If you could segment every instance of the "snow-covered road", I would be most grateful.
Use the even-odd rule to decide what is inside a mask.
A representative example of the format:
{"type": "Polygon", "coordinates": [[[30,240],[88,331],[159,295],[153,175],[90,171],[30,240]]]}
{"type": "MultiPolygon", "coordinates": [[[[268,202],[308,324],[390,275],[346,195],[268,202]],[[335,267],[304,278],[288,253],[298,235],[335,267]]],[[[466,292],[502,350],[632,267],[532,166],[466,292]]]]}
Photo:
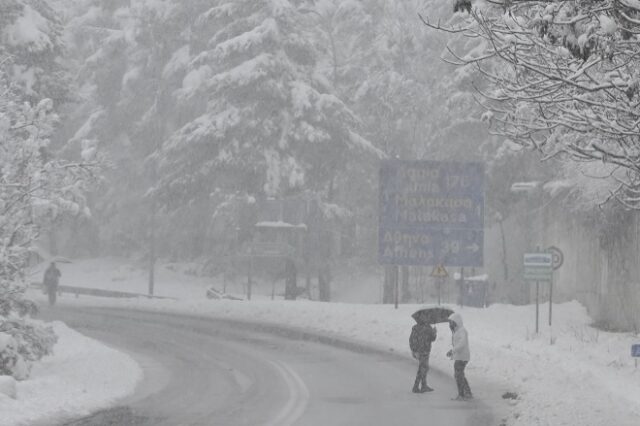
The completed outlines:
{"type": "Polygon", "coordinates": [[[430,383],[438,390],[434,393],[419,395],[410,393],[415,366],[404,357],[378,350],[366,349],[354,343],[334,341],[334,345],[308,340],[311,336],[283,329],[244,325],[235,322],[108,308],[87,308],[66,306],[43,312],[44,317],[66,321],[73,328],[131,354],[145,368],[145,377],[134,396],[122,402],[120,406],[91,418],[68,424],[85,426],[106,424],[169,425],[183,424],[199,425],[356,425],[422,424],[427,418],[430,423],[452,426],[494,424],[491,414],[482,401],[463,403],[449,401],[455,390],[451,378],[433,370],[430,383]]]}
{"type": "MultiPolygon", "coordinates": [[[[461,311],[470,335],[472,358],[467,371],[475,396],[495,408],[496,423],[512,426],[601,426],[607,424],[622,426],[637,426],[640,413],[640,372],[630,355],[630,345],[640,342],[638,334],[605,332],[591,327],[592,320],[583,306],[576,302],[555,304],[553,328],[542,322],[539,334],[532,333],[536,306],[493,305],[486,309],[464,307],[461,311]],[[501,398],[506,392],[519,395],[515,400],[501,398]]],[[[394,352],[411,364],[405,375],[413,375],[408,343],[412,323],[411,314],[423,305],[400,305],[398,309],[385,305],[273,300],[265,297],[253,301],[207,300],[204,296],[207,284],[199,278],[159,268],[157,294],[164,296],[181,296],[179,300],[111,299],[63,294],[56,309],[93,309],[112,308],[152,311],[165,315],[189,315],[220,320],[240,321],[249,320],[273,327],[294,325],[315,334],[321,334],[352,342],[360,342],[384,352],[394,352]]],[[[107,348],[100,349],[95,340],[88,342],[79,355],[75,353],[80,336],[68,336],[65,332],[54,357],[44,360],[31,380],[20,384],[18,400],[0,399],[0,411],[20,414],[19,418],[34,418],[49,415],[54,403],[68,414],[83,415],[90,404],[92,410],[110,406],[114,400],[128,395],[127,385],[104,387],[105,374],[101,371],[93,377],[77,369],[69,372],[67,358],[82,356],[91,348],[114,363],[120,359],[107,348]],[[34,398],[27,388],[37,388],[42,397],[34,398]],[[57,393],[61,382],[70,390],[66,393],[57,393]],[[49,405],[40,402],[45,397],[49,405]]],[[[96,259],[62,265],[65,283],[116,290],[144,292],[146,283],[142,272],[121,262],[96,259]]],[[[432,351],[431,364],[446,374],[447,398],[452,390],[451,363],[444,355],[452,342],[448,327],[442,323],[432,351]]],[[[342,291],[362,294],[371,291],[372,285],[367,279],[354,279],[342,291]]],[[[29,294],[42,306],[46,305],[46,297],[32,289],[29,294]]],[[[158,364],[138,357],[138,363],[153,366],[158,364]]]]}

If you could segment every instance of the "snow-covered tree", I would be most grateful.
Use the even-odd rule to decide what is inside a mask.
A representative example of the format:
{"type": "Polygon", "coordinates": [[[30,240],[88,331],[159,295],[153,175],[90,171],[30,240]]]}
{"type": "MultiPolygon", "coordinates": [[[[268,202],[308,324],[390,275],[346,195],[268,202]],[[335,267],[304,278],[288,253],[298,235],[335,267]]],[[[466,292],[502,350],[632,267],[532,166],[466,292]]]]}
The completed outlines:
{"type": "Polygon", "coordinates": [[[525,146],[541,151],[545,158],[555,157],[563,161],[602,162],[609,164],[601,177],[610,181],[609,194],[628,206],[638,208],[640,203],[640,111],[638,107],[640,68],[639,58],[640,3],[630,0],[505,1],[493,2],[455,0],[454,10],[460,12],[449,25],[443,26],[432,20],[427,25],[465,36],[468,42],[462,49],[451,49],[450,61],[461,65],[476,64],[487,86],[480,88],[487,111],[484,118],[491,123],[495,132],[525,146]]]}
{"type": "Polygon", "coordinates": [[[34,106],[25,103],[13,92],[5,74],[0,72],[0,333],[6,353],[0,353],[0,373],[13,374],[18,378],[25,378],[28,372],[25,368],[26,362],[36,360],[50,351],[55,339],[49,331],[24,319],[28,315],[35,313],[36,305],[23,296],[26,286],[24,274],[28,255],[42,225],[65,212],[83,214],[83,189],[82,184],[85,180],[85,165],[67,163],[54,159],[48,150],[50,136],[55,119],[52,109],[52,101],[47,99],[34,106]],[[13,336],[10,341],[6,335],[13,336]]]}
{"type": "Polygon", "coordinates": [[[29,315],[35,313],[36,305],[25,297],[25,270],[29,254],[42,230],[62,215],[86,215],[85,188],[94,167],[93,162],[81,160],[93,155],[91,146],[85,145],[83,151],[76,154],[77,162],[64,161],[58,157],[59,150],[51,140],[58,119],[52,98],[61,103],[67,100],[69,81],[60,62],[62,52],[61,29],[57,16],[45,1],[33,0],[5,0],[0,2],[0,374],[9,374],[18,379],[25,379],[29,372],[29,365],[51,351],[56,338],[51,329],[29,319],[29,315]]]}
{"type": "Polygon", "coordinates": [[[162,176],[160,190],[170,195],[173,200],[184,202],[184,197],[205,197],[217,187],[276,195],[305,188],[321,191],[343,167],[350,152],[357,150],[379,154],[369,143],[357,134],[358,120],[352,111],[331,92],[331,87],[316,70],[318,54],[303,32],[301,14],[292,1],[242,1],[221,1],[198,17],[192,30],[197,36],[189,47],[190,57],[180,89],[175,93],[179,102],[191,102],[197,98],[201,106],[199,114],[185,124],[164,143],[158,159],[162,176]]]}
{"type": "Polygon", "coordinates": [[[5,67],[5,71],[12,84],[31,102],[36,103],[40,100],[45,98],[52,99],[58,106],[69,99],[69,78],[59,60],[63,52],[62,34],[63,30],[58,16],[48,2],[43,0],[1,0],[0,5],[0,57],[11,56],[11,67],[5,67]]]}

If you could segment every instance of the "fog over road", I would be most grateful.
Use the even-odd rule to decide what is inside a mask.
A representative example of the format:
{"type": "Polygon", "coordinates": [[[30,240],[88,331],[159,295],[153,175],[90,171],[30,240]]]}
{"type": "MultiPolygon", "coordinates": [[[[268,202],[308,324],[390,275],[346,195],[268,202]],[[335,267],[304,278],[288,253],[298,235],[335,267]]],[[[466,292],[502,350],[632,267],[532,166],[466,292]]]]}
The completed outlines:
{"type": "Polygon", "coordinates": [[[62,305],[53,310],[43,309],[42,316],[49,320],[62,320],[79,331],[133,356],[143,367],[145,375],[134,396],[120,402],[116,408],[66,424],[76,426],[131,425],[203,425],[242,426],[399,425],[429,424],[442,426],[493,425],[490,411],[478,401],[468,403],[451,401],[456,392],[452,377],[432,370],[429,383],[437,390],[429,394],[412,394],[410,390],[415,372],[415,365],[403,357],[341,342],[328,343],[329,339],[317,339],[300,332],[200,318],[116,309],[74,308],[62,305]]]}

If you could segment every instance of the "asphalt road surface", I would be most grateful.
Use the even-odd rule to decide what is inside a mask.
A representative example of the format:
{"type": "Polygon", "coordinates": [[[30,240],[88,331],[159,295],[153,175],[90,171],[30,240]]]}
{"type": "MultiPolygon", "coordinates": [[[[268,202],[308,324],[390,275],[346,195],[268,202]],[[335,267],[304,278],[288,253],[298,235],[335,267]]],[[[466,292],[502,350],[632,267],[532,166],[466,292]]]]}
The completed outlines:
{"type": "Polygon", "coordinates": [[[58,305],[54,310],[44,309],[41,316],[50,320],[62,320],[75,329],[129,354],[141,364],[145,375],[134,396],[124,400],[116,407],[85,418],[67,422],[66,426],[123,426],[127,425],[162,426],[194,425],[247,426],[278,426],[375,425],[494,426],[498,424],[482,401],[460,402],[450,400],[457,393],[451,375],[431,370],[429,383],[437,391],[424,394],[410,393],[416,365],[400,355],[373,350],[356,344],[311,336],[302,332],[193,317],[114,309],[76,308],[58,305]]]}

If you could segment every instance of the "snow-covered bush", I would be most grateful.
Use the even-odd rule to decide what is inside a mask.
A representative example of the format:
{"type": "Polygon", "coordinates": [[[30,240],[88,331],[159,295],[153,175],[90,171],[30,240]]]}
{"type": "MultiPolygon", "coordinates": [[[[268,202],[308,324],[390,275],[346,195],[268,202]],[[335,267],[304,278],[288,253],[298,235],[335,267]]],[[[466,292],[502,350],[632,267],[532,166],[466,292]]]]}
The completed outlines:
{"type": "Polygon", "coordinates": [[[18,380],[22,380],[28,377],[31,362],[37,361],[45,355],[50,354],[57,338],[50,327],[43,326],[38,322],[32,321],[26,318],[37,311],[36,304],[24,297],[25,286],[9,282],[5,277],[0,277],[0,375],[9,375],[18,380]]]}
{"type": "Polygon", "coordinates": [[[18,380],[27,379],[29,372],[29,366],[18,350],[18,344],[14,338],[10,334],[4,333],[0,333],[0,375],[8,375],[13,377],[18,380]]]}
{"type": "Polygon", "coordinates": [[[57,341],[57,337],[50,326],[47,326],[37,321],[21,319],[12,319],[4,323],[3,327],[3,331],[11,335],[16,341],[18,345],[18,353],[27,361],[36,361],[47,355],[51,354],[52,347],[57,341]]]}
{"type": "Polygon", "coordinates": [[[28,378],[32,363],[51,353],[54,345],[58,340],[52,328],[38,321],[15,317],[8,318],[0,316],[0,375],[11,376],[17,380],[23,380],[28,378]]]}

